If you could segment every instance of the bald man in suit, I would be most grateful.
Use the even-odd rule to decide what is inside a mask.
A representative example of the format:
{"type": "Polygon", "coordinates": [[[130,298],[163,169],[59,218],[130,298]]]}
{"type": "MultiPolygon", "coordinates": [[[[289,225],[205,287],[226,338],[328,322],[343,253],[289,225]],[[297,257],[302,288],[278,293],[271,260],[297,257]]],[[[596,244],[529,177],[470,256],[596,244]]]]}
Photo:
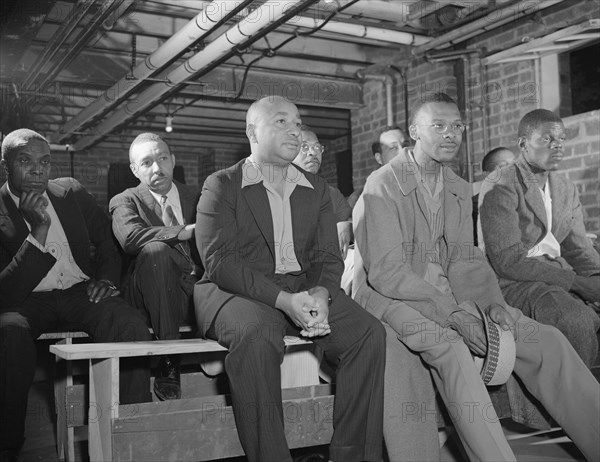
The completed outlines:
{"type": "Polygon", "coordinates": [[[382,456],[382,422],[383,370],[385,358],[385,334],[382,325],[341,291],[340,283],[343,266],[328,187],[324,180],[292,164],[301,144],[301,120],[296,106],[280,97],[268,97],[254,103],[248,111],[246,133],[251,145],[251,156],[230,168],[213,174],[206,180],[198,207],[196,239],[201,245],[206,274],[194,289],[197,322],[203,334],[229,348],[225,366],[231,387],[234,416],[242,446],[250,462],[291,462],[291,457],[285,437],[280,382],[280,366],[284,353],[284,334],[303,335],[313,339],[336,369],[336,395],[333,416],[334,431],[329,450],[330,459],[337,462],[380,461],[382,456]]]}

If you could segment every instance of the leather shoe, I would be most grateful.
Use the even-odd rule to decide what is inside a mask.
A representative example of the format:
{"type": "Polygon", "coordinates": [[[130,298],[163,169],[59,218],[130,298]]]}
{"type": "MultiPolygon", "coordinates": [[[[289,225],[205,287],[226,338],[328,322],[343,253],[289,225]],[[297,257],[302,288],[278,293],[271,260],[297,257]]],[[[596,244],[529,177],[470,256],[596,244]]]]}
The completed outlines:
{"type": "Polygon", "coordinates": [[[180,372],[179,359],[173,359],[168,356],[162,356],[159,361],[154,382],[154,391],[159,400],[163,401],[168,400],[180,399],[181,397],[180,372]]]}

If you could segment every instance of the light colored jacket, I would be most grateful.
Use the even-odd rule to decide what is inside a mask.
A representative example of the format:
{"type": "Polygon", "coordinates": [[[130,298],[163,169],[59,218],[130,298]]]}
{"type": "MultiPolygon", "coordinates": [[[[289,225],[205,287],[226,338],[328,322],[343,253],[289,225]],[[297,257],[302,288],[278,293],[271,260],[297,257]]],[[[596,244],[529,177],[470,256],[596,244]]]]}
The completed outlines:
{"type": "Polygon", "coordinates": [[[477,302],[483,309],[493,302],[505,305],[496,277],[481,251],[473,243],[472,202],[470,185],[446,167],[442,168],[444,187],[443,191],[444,231],[440,246],[440,262],[450,284],[456,302],[424,279],[427,262],[427,253],[433,250],[428,245],[428,230],[426,207],[417,191],[416,166],[409,159],[409,152],[407,147],[386,165],[373,172],[368,178],[363,192],[354,209],[353,220],[356,247],[353,291],[354,299],[380,319],[390,303],[406,304],[445,328],[448,323],[447,318],[456,308],[456,304],[467,300],[477,302]]]}

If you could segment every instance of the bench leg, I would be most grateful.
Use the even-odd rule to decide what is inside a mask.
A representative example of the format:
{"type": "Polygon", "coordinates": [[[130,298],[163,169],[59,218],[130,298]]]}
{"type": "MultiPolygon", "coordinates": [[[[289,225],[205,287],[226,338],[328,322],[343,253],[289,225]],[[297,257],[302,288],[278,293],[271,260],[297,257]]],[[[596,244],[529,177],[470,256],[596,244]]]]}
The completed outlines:
{"type": "Polygon", "coordinates": [[[112,422],[114,418],[118,418],[119,388],[119,358],[110,358],[106,359],[91,359],[89,379],[90,384],[89,391],[88,438],[90,462],[108,462],[113,460],[112,453],[112,422]]]}
{"type": "MultiPolygon", "coordinates": [[[[54,379],[54,392],[57,417],[56,423],[57,429],[57,451],[59,459],[65,459],[66,462],[75,462],[74,445],[74,429],[67,424],[66,393],[67,387],[73,386],[72,365],[71,361],[64,361],[56,356],[56,365],[55,370],[57,374],[54,379]]],[[[66,338],[56,343],[63,344],[72,344],[72,338],[66,338]]]]}

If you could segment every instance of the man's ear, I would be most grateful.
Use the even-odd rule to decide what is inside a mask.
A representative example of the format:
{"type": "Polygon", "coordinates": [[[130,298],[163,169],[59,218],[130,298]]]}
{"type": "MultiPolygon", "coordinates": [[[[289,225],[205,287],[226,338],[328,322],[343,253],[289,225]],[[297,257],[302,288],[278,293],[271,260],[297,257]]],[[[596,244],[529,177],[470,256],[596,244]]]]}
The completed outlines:
{"type": "Polygon", "coordinates": [[[383,162],[381,157],[381,153],[375,153],[374,156],[376,161],[379,165],[383,165],[383,162]]]}
{"type": "Polygon", "coordinates": [[[246,134],[251,144],[253,143],[257,143],[256,132],[256,128],[254,124],[248,124],[246,130],[246,134]]]}
{"type": "Polygon", "coordinates": [[[409,134],[411,138],[412,139],[416,141],[418,138],[416,125],[410,125],[409,128],[409,134]]]}
{"type": "Polygon", "coordinates": [[[5,159],[0,159],[0,167],[6,174],[7,175],[9,174],[8,167],[8,165],[5,159]]]}
{"type": "Polygon", "coordinates": [[[137,174],[137,165],[135,163],[131,162],[130,162],[129,166],[131,171],[132,171],[133,175],[137,178],[139,178],[137,174]]]}
{"type": "Polygon", "coordinates": [[[174,167],[176,163],[176,159],[174,155],[175,154],[171,154],[171,156],[173,165],[174,167]]]}
{"type": "Polygon", "coordinates": [[[518,138],[518,145],[521,151],[527,151],[527,138],[524,136],[522,136],[518,138]]]}

